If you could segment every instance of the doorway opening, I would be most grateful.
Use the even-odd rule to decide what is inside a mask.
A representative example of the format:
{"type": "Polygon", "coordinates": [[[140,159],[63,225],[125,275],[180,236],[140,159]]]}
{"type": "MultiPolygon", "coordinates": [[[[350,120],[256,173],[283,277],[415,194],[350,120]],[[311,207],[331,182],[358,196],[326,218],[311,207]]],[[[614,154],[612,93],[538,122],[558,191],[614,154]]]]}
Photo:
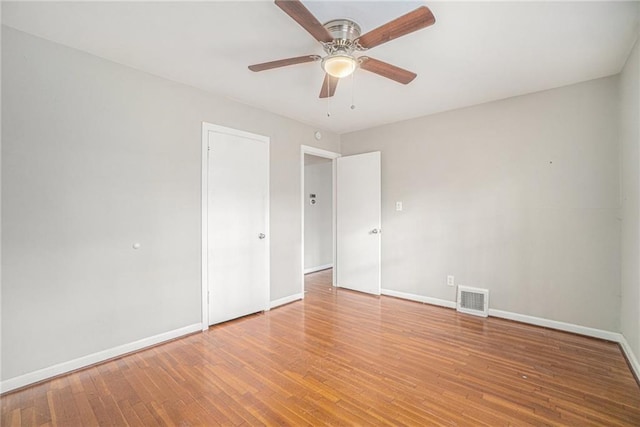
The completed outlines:
{"type": "Polygon", "coordinates": [[[301,188],[302,242],[302,267],[301,294],[304,298],[305,288],[305,275],[324,270],[332,269],[332,286],[336,285],[336,202],[336,159],[341,156],[337,153],[306,146],[301,147],[301,188]]]}

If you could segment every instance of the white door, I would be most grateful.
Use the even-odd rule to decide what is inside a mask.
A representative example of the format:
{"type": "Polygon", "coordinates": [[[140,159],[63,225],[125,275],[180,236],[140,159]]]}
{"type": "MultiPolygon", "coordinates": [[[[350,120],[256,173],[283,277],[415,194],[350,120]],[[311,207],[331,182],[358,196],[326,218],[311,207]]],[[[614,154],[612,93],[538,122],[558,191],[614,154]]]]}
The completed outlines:
{"type": "Polygon", "coordinates": [[[381,287],[381,229],[381,192],[380,151],[337,158],[337,204],[336,208],[337,224],[337,285],[348,289],[379,295],[381,287]]]}
{"type": "Polygon", "coordinates": [[[268,138],[208,124],[208,138],[207,233],[208,243],[207,247],[208,321],[209,325],[222,322],[267,309],[269,297],[269,239],[267,227],[268,221],[268,167],[269,155],[268,138]]]}

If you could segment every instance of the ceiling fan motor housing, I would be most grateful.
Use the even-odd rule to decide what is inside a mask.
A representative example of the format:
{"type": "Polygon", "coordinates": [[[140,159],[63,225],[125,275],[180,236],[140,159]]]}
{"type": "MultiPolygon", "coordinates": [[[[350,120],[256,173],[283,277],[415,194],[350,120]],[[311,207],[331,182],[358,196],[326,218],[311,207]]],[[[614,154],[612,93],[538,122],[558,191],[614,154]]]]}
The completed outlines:
{"type": "Polygon", "coordinates": [[[331,35],[334,40],[328,43],[323,43],[323,46],[328,54],[341,53],[349,55],[357,48],[355,41],[361,34],[361,27],[355,22],[348,19],[335,19],[327,22],[323,25],[331,35]]]}

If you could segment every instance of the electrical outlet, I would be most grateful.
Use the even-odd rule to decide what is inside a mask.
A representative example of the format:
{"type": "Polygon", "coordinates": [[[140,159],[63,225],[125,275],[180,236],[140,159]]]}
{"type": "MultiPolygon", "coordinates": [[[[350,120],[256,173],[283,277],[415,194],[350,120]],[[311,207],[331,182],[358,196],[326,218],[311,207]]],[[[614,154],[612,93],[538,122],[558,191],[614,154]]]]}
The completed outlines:
{"type": "Polygon", "coordinates": [[[449,275],[447,277],[447,285],[452,287],[455,286],[454,277],[455,276],[449,275]]]}
{"type": "Polygon", "coordinates": [[[402,211],[403,209],[403,203],[401,201],[397,201],[396,204],[396,211],[402,211]]]}

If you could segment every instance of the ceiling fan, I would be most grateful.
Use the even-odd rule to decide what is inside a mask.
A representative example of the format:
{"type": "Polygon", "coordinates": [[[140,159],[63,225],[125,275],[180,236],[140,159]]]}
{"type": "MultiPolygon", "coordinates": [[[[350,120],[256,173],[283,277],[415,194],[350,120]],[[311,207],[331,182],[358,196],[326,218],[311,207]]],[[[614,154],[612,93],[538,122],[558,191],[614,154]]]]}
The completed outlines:
{"type": "Polygon", "coordinates": [[[435,23],[435,18],[429,8],[422,6],[362,35],[360,26],[354,21],[347,19],[335,19],[321,24],[299,0],[275,0],[275,4],[279,7],[315,38],[322,46],[326,54],[323,58],[318,55],[308,55],[255,64],[248,67],[251,71],[257,72],[297,64],[319,61],[326,75],[320,93],[320,99],[334,96],[339,79],[351,75],[358,67],[403,84],[409,84],[418,74],[367,56],[355,56],[353,52],[364,51],[431,25],[435,23]]]}

